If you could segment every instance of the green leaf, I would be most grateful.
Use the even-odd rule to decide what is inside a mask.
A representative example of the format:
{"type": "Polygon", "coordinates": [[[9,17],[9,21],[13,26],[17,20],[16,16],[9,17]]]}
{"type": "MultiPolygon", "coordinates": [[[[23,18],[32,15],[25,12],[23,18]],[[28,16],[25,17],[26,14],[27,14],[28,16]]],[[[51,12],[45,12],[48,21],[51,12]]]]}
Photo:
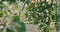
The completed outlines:
{"type": "Polygon", "coordinates": [[[5,0],[11,3],[16,3],[16,0],[5,0]]]}
{"type": "Polygon", "coordinates": [[[5,6],[4,5],[1,1],[0,3],[0,7],[1,9],[5,6]]]}
{"type": "Polygon", "coordinates": [[[1,0],[1,2],[5,1],[6,0],[1,0]]]}
{"type": "Polygon", "coordinates": [[[13,16],[13,17],[12,21],[16,23],[19,23],[20,21],[20,19],[18,15],[17,15],[13,16]]]}
{"type": "Polygon", "coordinates": [[[7,28],[6,30],[8,31],[5,32],[15,32],[7,28]]]}
{"type": "Polygon", "coordinates": [[[18,26],[15,26],[15,28],[18,32],[25,32],[26,30],[25,24],[23,22],[20,22],[19,16],[16,15],[13,17],[13,22],[18,24],[18,26]],[[21,25],[19,26],[19,25],[21,25]],[[22,26],[20,27],[20,26],[22,26]]]}
{"type": "Polygon", "coordinates": [[[56,16],[54,15],[52,15],[52,20],[54,20],[56,16]]]}
{"type": "Polygon", "coordinates": [[[14,28],[19,32],[26,32],[26,28],[24,22],[17,23],[22,26],[21,27],[17,26],[14,28]]]}
{"type": "Polygon", "coordinates": [[[20,0],[21,2],[25,2],[25,0],[20,0]]]}
{"type": "Polygon", "coordinates": [[[15,8],[17,10],[18,10],[18,6],[15,5],[14,9],[15,8]]]}
{"type": "Polygon", "coordinates": [[[35,18],[33,23],[36,24],[38,24],[39,19],[37,18],[35,18]]]}
{"type": "Polygon", "coordinates": [[[0,17],[3,17],[4,13],[0,12],[0,17]]]}
{"type": "Polygon", "coordinates": [[[41,24],[40,23],[39,27],[40,30],[44,28],[41,28],[45,25],[41,24]]]}

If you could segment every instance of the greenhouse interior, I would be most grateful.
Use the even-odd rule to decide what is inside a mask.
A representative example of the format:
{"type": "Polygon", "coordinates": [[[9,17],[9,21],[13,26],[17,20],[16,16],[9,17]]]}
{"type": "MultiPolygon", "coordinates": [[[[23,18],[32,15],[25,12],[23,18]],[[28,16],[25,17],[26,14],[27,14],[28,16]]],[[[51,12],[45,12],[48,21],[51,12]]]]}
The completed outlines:
{"type": "Polygon", "coordinates": [[[0,32],[60,32],[60,0],[0,0],[0,32]]]}

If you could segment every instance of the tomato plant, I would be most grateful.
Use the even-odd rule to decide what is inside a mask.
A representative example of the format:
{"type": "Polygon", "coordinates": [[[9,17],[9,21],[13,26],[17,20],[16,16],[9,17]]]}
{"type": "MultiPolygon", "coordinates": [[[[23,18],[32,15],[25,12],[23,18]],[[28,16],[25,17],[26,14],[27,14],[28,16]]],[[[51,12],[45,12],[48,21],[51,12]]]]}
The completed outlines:
{"type": "Polygon", "coordinates": [[[0,25],[0,27],[2,27],[2,28],[0,28],[0,31],[3,32],[4,30],[6,30],[6,32],[26,32],[26,27],[25,27],[25,23],[24,22],[26,21],[24,20],[24,22],[23,21],[21,21],[21,18],[23,20],[24,17],[25,17],[25,19],[27,18],[27,21],[30,22],[31,25],[31,21],[33,21],[32,24],[36,25],[36,24],[39,25],[39,28],[42,32],[52,32],[54,30],[58,29],[56,27],[57,27],[57,24],[56,23],[57,23],[57,0],[0,0],[0,17],[4,17],[4,19],[3,19],[4,21],[2,21],[2,25],[0,25]],[[8,21],[8,19],[10,20],[8,21]],[[21,9],[21,8],[23,8],[21,9]],[[22,6],[22,7],[21,7],[22,6]],[[5,12],[4,11],[5,11],[5,12]]]}

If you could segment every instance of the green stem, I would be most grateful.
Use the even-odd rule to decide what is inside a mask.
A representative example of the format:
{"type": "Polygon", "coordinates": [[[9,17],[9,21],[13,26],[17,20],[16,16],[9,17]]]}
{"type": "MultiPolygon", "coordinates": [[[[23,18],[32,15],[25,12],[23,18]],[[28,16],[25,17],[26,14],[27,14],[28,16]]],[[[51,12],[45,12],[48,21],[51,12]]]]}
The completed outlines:
{"type": "Polygon", "coordinates": [[[19,10],[19,15],[20,17],[20,13],[24,10],[26,2],[27,2],[27,0],[24,2],[23,8],[22,8],[20,12],[19,10]]]}

